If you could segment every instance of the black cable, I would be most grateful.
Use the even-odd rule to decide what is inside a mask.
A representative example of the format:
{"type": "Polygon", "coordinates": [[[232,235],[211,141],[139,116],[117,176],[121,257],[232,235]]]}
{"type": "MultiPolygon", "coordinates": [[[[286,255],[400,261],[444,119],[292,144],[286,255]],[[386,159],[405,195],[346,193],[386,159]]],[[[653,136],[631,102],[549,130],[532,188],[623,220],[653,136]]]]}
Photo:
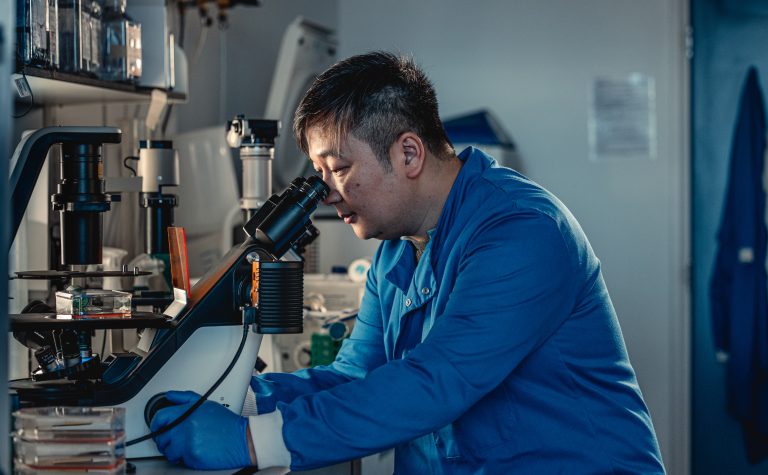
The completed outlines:
{"type": "Polygon", "coordinates": [[[27,115],[33,108],[35,104],[34,95],[32,90],[28,82],[24,69],[23,62],[23,58],[19,54],[17,50],[16,55],[21,62],[22,60],[22,65],[20,69],[21,74],[26,86],[29,91],[30,95],[30,100],[28,104],[27,109],[22,113],[17,115],[15,114],[12,116],[14,119],[21,118],[27,115]]]}
{"type": "Polygon", "coordinates": [[[213,393],[229,374],[238,360],[246,342],[250,325],[248,322],[243,326],[243,332],[242,339],[236,352],[232,360],[229,365],[221,376],[206,393],[185,412],[171,423],[156,431],[131,440],[125,443],[126,447],[142,442],[166,432],[177,426],[193,413],[199,407],[206,401],[209,396],[213,393]]]}
{"type": "Polygon", "coordinates": [[[126,163],[130,160],[138,161],[140,157],[133,156],[129,156],[124,158],[123,162],[123,166],[132,172],[133,172],[133,176],[137,176],[137,171],[126,163]]]}
{"type": "Polygon", "coordinates": [[[106,342],[108,331],[107,329],[103,330],[103,337],[101,351],[99,355],[102,361],[103,362],[105,358],[104,354],[106,347],[106,342]]]}

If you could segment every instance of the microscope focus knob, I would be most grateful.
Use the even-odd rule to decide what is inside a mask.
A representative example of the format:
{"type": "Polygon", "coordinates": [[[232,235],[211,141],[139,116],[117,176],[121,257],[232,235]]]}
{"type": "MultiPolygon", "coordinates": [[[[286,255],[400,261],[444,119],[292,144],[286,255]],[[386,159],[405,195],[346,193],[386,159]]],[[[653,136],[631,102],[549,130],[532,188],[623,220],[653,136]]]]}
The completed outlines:
{"type": "Polygon", "coordinates": [[[161,409],[176,405],[167,399],[164,392],[155,395],[148,401],[145,407],[144,415],[145,421],[148,427],[150,426],[152,419],[157,412],[161,409]]]}

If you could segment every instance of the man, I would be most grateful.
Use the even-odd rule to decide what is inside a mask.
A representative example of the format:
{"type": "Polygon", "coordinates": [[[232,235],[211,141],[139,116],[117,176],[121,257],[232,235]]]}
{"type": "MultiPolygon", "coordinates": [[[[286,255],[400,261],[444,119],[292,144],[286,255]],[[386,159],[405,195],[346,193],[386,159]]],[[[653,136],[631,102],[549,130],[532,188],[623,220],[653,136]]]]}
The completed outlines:
{"type": "MultiPolygon", "coordinates": [[[[267,374],[253,379],[259,415],[246,420],[209,401],[180,426],[157,438],[158,445],[171,459],[198,467],[219,468],[256,464],[304,470],[360,457],[394,447],[396,474],[527,473],[664,473],[653,427],[625,349],[619,326],[596,258],[575,218],[555,197],[519,173],[498,166],[490,157],[471,147],[457,156],[440,123],[435,92],[426,76],[411,60],[377,51],[340,62],[318,77],[299,105],[294,124],[296,139],[331,190],[327,200],[360,239],[382,239],[371,266],[360,311],[352,333],[332,365],[285,374],[267,374]]],[[[186,391],[169,396],[180,405],[160,411],[152,424],[153,431],[172,421],[199,397],[186,391]]]]}

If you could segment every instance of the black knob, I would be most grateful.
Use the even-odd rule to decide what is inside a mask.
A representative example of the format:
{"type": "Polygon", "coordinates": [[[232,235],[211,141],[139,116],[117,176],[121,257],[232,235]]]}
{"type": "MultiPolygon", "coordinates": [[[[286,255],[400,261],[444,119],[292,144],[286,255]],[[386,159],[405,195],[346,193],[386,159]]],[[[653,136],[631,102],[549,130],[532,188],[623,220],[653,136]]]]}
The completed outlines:
{"type": "Polygon", "coordinates": [[[152,420],[152,419],[157,412],[161,409],[176,405],[167,399],[164,392],[155,395],[148,401],[145,407],[144,415],[145,421],[149,428],[152,420]]]}

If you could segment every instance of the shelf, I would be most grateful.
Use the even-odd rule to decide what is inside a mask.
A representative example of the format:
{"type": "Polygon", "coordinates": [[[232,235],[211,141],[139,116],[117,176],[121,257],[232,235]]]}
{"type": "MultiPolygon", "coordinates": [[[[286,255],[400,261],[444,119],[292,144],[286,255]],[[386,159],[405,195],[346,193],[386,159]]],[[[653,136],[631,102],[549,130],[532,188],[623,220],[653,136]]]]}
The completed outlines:
{"type": "Polygon", "coordinates": [[[58,329],[75,329],[82,330],[105,329],[150,328],[169,328],[173,326],[173,322],[163,315],[154,314],[145,312],[133,312],[131,317],[125,318],[86,318],[74,319],[47,313],[9,314],[10,331],[44,331],[58,329]]]}
{"type": "MultiPolygon", "coordinates": [[[[152,88],[141,87],[132,84],[106,81],[88,77],[52,70],[30,67],[23,67],[23,72],[33,93],[35,104],[63,105],[70,104],[81,104],[107,102],[146,102],[150,100],[152,88]]],[[[175,103],[185,102],[187,97],[183,94],[171,91],[168,95],[169,103],[175,103]]],[[[12,75],[12,80],[22,77],[21,71],[12,75]]],[[[22,102],[29,99],[17,99],[22,102]]],[[[11,87],[12,91],[16,91],[15,87],[11,87]]]]}

